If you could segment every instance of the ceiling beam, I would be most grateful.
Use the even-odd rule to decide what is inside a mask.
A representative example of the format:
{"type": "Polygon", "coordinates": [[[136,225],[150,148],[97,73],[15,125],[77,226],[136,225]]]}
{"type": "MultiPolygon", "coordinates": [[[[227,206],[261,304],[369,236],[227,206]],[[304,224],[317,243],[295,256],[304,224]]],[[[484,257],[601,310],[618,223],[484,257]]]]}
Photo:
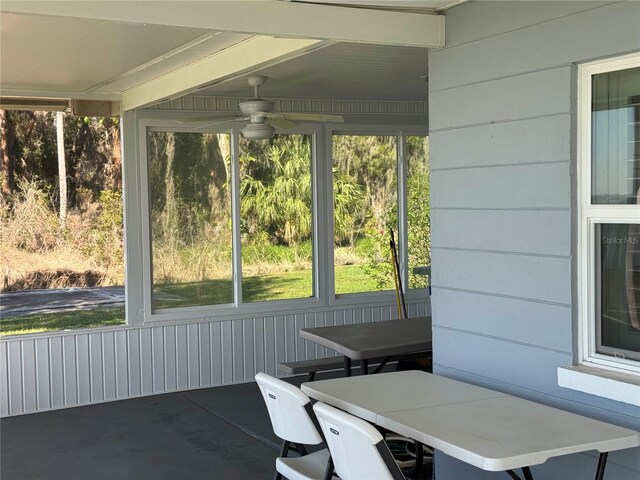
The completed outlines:
{"type": "Polygon", "coordinates": [[[86,18],[134,23],[197,28],[264,35],[392,45],[411,46],[428,48],[445,46],[445,16],[420,13],[355,8],[340,6],[299,3],[270,0],[155,1],[123,1],[119,0],[61,1],[1,0],[0,10],[6,12],[86,18]]]}
{"type": "Polygon", "coordinates": [[[256,36],[164,75],[124,91],[122,95],[122,110],[128,110],[144,107],[190,93],[203,87],[246,74],[267,64],[272,65],[326,45],[324,41],[304,39],[279,38],[264,36],[256,36]]]}

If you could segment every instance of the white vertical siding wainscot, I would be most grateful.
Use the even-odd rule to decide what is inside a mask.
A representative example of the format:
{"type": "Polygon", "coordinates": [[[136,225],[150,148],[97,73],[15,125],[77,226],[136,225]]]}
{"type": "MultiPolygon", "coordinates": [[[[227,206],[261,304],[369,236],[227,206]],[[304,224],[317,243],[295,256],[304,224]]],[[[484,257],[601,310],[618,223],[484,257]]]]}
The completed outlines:
{"type": "MultiPolygon", "coordinates": [[[[0,338],[0,416],[9,416],[170,392],[252,381],[258,370],[277,375],[277,362],[316,358],[335,354],[331,350],[300,340],[298,330],[305,327],[368,322],[395,318],[395,305],[363,306],[324,311],[289,313],[280,315],[197,322],[173,325],[111,328],[70,332],[56,332],[46,336],[40,335],[0,338]]],[[[410,315],[415,316],[430,314],[429,303],[409,304],[410,315]]]]}

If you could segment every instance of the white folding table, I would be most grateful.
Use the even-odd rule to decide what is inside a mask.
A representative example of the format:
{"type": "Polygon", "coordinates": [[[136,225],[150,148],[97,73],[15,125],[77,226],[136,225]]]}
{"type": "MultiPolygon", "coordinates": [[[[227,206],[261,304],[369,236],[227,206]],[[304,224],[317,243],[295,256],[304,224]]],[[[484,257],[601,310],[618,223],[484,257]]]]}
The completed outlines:
{"type": "Polygon", "coordinates": [[[529,466],[540,464],[553,457],[593,450],[601,452],[595,479],[602,480],[608,452],[640,446],[640,433],[489,389],[420,371],[406,371],[304,383],[301,389],[311,397],[335,406],[378,425],[423,443],[465,462],[487,471],[505,471],[514,479],[521,479],[514,470],[522,468],[525,480],[533,479],[529,466]]]}
{"type": "Polygon", "coordinates": [[[394,356],[432,350],[431,316],[421,317],[366,323],[322,327],[302,328],[299,333],[300,337],[334,350],[342,354],[345,360],[345,372],[348,377],[351,373],[351,360],[361,360],[363,373],[367,373],[367,363],[369,359],[394,356]]]}

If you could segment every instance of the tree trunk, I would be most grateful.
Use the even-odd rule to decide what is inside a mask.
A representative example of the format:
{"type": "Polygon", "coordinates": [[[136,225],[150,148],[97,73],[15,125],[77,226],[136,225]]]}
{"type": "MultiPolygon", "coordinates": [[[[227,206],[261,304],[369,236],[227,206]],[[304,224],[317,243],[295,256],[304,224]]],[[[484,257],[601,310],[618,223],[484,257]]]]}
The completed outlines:
{"type": "Polygon", "coordinates": [[[114,173],[113,188],[117,190],[121,190],[122,186],[122,153],[121,148],[120,125],[119,123],[112,127],[113,141],[113,148],[112,146],[113,153],[114,173]]]}
{"type": "Polygon", "coordinates": [[[1,176],[2,180],[0,188],[1,195],[9,195],[15,191],[15,183],[13,163],[10,154],[10,150],[15,139],[15,130],[13,124],[10,119],[8,113],[4,110],[0,110],[0,130],[1,134],[0,143],[0,154],[2,158],[2,163],[1,176]]]}
{"type": "Polygon", "coordinates": [[[64,119],[63,112],[57,112],[56,120],[57,140],[58,162],[59,186],[59,214],[61,226],[64,226],[66,221],[67,207],[67,189],[66,168],[64,142],[64,119]]]}

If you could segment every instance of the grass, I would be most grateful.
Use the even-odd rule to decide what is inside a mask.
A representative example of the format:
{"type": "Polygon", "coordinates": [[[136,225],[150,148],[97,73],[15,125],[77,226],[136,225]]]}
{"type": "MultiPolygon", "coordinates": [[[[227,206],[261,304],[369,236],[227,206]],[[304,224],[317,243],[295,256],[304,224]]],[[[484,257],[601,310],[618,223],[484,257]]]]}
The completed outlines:
{"type": "MultiPolygon", "coordinates": [[[[86,310],[39,314],[0,318],[0,335],[22,334],[116,325],[125,324],[124,306],[86,310]]],[[[243,279],[243,294],[244,302],[308,298],[312,296],[311,274],[309,270],[300,270],[247,277],[243,279]]],[[[232,280],[211,280],[203,282],[158,285],[155,289],[156,298],[154,308],[169,308],[232,303],[232,280]]],[[[373,291],[377,290],[376,281],[370,277],[358,265],[336,266],[336,286],[339,294],[373,291]]]]}
{"type": "Polygon", "coordinates": [[[124,307],[111,307],[107,308],[98,308],[90,310],[74,311],[26,315],[10,317],[2,317],[0,320],[0,335],[7,335],[36,333],[48,331],[59,331],[73,329],[98,327],[103,326],[119,325],[125,323],[125,316],[124,307]]]}
{"type": "Polygon", "coordinates": [[[343,294],[367,292],[371,292],[378,291],[377,280],[366,274],[360,265],[347,265],[343,266],[336,266],[335,271],[335,288],[337,294],[343,294]]]}

